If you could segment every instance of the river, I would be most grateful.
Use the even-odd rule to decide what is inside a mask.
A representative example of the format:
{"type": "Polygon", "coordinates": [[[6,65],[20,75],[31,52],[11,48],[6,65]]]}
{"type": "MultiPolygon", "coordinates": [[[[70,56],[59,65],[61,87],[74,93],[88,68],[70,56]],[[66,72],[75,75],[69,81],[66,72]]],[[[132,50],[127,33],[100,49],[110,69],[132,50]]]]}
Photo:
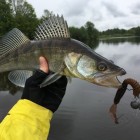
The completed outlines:
{"type": "MultiPolygon", "coordinates": [[[[72,79],[72,82],[68,84],[66,94],[62,103],[57,112],[55,113],[51,123],[51,127],[50,134],[48,139],[51,140],[112,140],[135,140],[139,139],[140,121],[140,110],[134,110],[130,107],[130,103],[133,99],[132,91],[127,90],[124,96],[118,106],[118,110],[119,124],[114,124],[108,112],[111,105],[116,92],[116,89],[97,86],[82,80],[76,79],[72,79]]],[[[120,81],[122,81],[126,78],[130,77],[140,81],[140,38],[122,38],[124,39],[117,38],[119,39],[103,40],[101,41],[95,50],[98,53],[102,55],[110,60],[114,61],[114,63],[124,68],[128,73],[124,76],[119,78],[120,81]]],[[[14,105],[17,100],[21,97],[22,89],[18,89],[12,88],[12,84],[10,84],[3,76],[2,78],[9,84],[3,84],[4,88],[1,88],[0,95],[0,120],[2,120],[10,108],[14,105]],[[10,88],[11,95],[8,90],[10,88]]],[[[132,87],[127,87],[130,89],[132,87]]]]}

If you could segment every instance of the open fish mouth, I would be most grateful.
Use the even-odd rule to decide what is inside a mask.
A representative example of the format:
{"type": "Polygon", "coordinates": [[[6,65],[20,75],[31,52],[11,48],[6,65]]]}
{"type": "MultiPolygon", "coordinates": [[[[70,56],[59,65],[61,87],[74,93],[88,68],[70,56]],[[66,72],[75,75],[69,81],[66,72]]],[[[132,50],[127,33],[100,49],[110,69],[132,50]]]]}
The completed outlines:
{"type": "Polygon", "coordinates": [[[121,86],[121,82],[119,81],[118,76],[121,76],[126,74],[125,70],[121,69],[123,70],[117,72],[100,75],[97,74],[94,78],[95,78],[96,84],[103,86],[117,88],[121,86]]]}

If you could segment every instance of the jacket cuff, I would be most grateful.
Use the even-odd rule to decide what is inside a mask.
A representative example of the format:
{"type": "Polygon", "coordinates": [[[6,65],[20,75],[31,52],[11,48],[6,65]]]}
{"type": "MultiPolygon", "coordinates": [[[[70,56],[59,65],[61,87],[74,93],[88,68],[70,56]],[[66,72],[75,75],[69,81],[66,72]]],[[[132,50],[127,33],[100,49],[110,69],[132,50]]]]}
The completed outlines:
{"type": "Polygon", "coordinates": [[[10,115],[13,115],[11,114],[16,115],[14,114],[18,115],[17,114],[24,117],[22,118],[27,121],[29,120],[27,119],[32,119],[33,124],[35,121],[35,124],[38,119],[39,123],[37,124],[44,125],[47,123],[44,123],[46,120],[51,121],[53,114],[53,112],[48,109],[45,108],[39,105],[34,103],[34,102],[29,101],[31,100],[24,99],[22,99],[18,101],[9,112],[10,115]],[[27,118],[24,118],[25,117],[27,118]]]}

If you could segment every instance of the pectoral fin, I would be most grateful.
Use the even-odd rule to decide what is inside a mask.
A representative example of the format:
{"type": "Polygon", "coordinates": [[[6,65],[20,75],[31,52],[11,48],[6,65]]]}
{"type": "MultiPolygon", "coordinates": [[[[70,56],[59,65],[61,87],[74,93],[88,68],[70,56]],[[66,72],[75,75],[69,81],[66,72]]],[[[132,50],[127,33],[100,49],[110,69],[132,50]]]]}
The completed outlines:
{"type": "Polygon", "coordinates": [[[65,65],[62,65],[59,70],[55,73],[54,72],[50,72],[50,75],[46,77],[46,78],[40,85],[40,87],[44,87],[51,84],[62,77],[61,72],[62,74],[65,68],[65,65]]]}
{"type": "Polygon", "coordinates": [[[60,78],[61,78],[61,75],[58,73],[55,73],[51,74],[48,76],[46,78],[40,85],[40,87],[44,87],[51,84],[60,78]]]}
{"type": "Polygon", "coordinates": [[[31,76],[33,75],[33,71],[25,70],[16,70],[11,72],[10,72],[8,76],[8,78],[11,82],[17,86],[24,87],[25,85],[26,80],[31,76]]]}

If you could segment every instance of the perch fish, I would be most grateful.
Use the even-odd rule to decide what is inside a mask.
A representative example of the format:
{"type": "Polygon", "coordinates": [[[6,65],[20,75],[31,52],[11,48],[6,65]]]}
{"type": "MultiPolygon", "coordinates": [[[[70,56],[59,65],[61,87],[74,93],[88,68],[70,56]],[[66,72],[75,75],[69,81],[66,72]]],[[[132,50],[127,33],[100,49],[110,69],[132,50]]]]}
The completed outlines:
{"type": "Polygon", "coordinates": [[[20,87],[24,87],[26,79],[32,75],[35,70],[39,68],[39,64],[38,60],[39,56],[43,56],[47,58],[49,65],[49,69],[54,73],[48,76],[43,82],[40,86],[43,87],[52,83],[58,79],[63,75],[73,78],[77,78],[102,86],[118,88],[121,84],[117,78],[117,77],[125,74],[126,73],[124,69],[116,65],[111,61],[98,54],[85,44],[77,40],[71,38],[67,24],[62,15],[61,16],[56,15],[51,16],[41,24],[40,24],[36,30],[35,40],[30,41],[19,29],[15,28],[10,31],[5,35],[4,35],[0,41],[0,73],[9,71],[8,77],[11,82],[20,87]]]}

